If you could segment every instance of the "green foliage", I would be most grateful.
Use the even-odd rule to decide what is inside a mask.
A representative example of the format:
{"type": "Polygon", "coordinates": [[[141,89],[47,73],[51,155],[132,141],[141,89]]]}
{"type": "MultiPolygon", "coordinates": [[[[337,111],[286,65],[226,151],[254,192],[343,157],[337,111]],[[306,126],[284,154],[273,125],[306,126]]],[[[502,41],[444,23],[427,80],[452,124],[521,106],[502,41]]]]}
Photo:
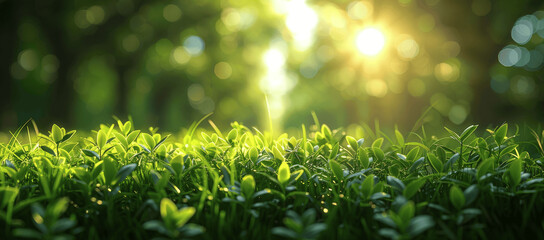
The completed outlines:
{"type": "Polygon", "coordinates": [[[323,125],[318,130],[298,138],[283,134],[273,139],[269,133],[247,128],[237,123],[227,132],[201,130],[196,136],[196,123],[187,131],[187,135],[170,137],[152,129],[147,132],[134,129],[131,123],[118,121],[117,125],[102,125],[98,131],[77,136],[55,125],[48,136],[40,134],[27,140],[17,139],[2,145],[0,172],[0,228],[8,238],[99,239],[111,237],[157,238],[250,239],[266,238],[313,239],[340,238],[400,239],[417,238],[434,239],[446,236],[450,238],[478,238],[483,236],[496,237],[496,233],[482,226],[515,221],[525,228],[524,232],[505,228],[506,233],[524,236],[538,234],[541,221],[544,186],[543,157],[539,147],[540,138],[519,139],[520,134],[509,136],[505,125],[479,135],[475,126],[468,127],[460,135],[446,129],[448,136],[427,138],[422,131],[403,135],[395,129],[393,139],[384,132],[374,136],[369,130],[365,133],[372,144],[365,146],[364,141],[323,125]]]}

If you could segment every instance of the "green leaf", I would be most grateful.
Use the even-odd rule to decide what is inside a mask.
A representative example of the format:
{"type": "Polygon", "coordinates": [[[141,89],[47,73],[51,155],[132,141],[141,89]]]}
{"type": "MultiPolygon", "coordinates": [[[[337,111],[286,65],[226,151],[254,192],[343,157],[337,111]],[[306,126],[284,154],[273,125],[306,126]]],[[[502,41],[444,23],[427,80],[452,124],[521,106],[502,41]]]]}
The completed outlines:
{"type": "Polygon", "coordinates": [[[96,142],[99,149],[102,149],[105,145],[107,142],[107,138],[106,134],[104,130],[99,130],[97,134],[97,142],[96,142]]]}
{"type": "MultiPolygon", "coordinates": [[[[17,188],[5,186],[1,186],[3,187],[0,187],[0,210],[4,209],[7,205],[14,202],[16,197],[19,192],[19,189],[17,188]]],[[[0,173],[0,174],[4,174],[2,173],[0,173]]]]}
{"type": "Polygon", "coordinates": [[[450,137],[458,141],[460,141],[460,136],[458,134],[451,130],[446,127],[444,127],[447,132],[448,130],[448,132],[450,135],[450,137]]]}
{"type": "Polygon", "coordinates": [[[400,180],[392,176],[387,176],[387,183],[398,192],[404,192],[402,191],[406,188],[405,187],[404,183],[400,180]]]}
{"type": "Polygon", "coordinates": [[[152,152],[156,151],[166,140],[169,136],[169,135],[163,138],[156,144],[152,150],[152,152]]]}
{"type": "Polygon", "coordinates": [[[384,138],[379,138],[377,139],[373,142],[371,146],[373,147],[371,148],[381,148],[382,144],[383,144],[384,138]]]}
{"type": "Polygon", "coordinates": [[[82,152],[87,156],[91,157],[95,157],[100,160],[100,158],[99,154],[94,151],[85,149],[83,149],[82,152]]]}
{"type": "Polygon", "coordinates": [[[370,174],[372,175],[367,176],[361,185],[361,190],[364,197],[369,198],[371,195],[373,191],[374,183],[374,175],[370,174]]]}
{"type": "Polygon", "coordinates": [[[457,210],[461,210],[465,204],[465,197],[463,193],[460,188],[455,185],[450,188],[450,200],[453,205],[457,210]]]}
{"type": "Polygon", "coordinates": [[[518,186],[521,180],[522,162],[522,160],[518,159],[516,159],[511,162],[509,167],[506,173],[508,173],[510,177],[510,184],[514,187],[518,186]]]}
{"type": "Polygon", "coordinates": [[[46,152],[54,156],[56,156],[56,155],[55,151],[47,146],[40,146],[41,149],[46,152]]]}
{"type": "Polygon", "coordinates": [[[147,133],[143,133],[142,135],[144,140],[146,144],[148,149],[153,149],[155,147],[156,143],[154,139],[151,135],[147,133]]]}
{"type": "Polygon", "coordinates": [[[102,166],[106,185],[111,185],[117,172],[117,169],[115,165],[108,156],[105,158],[104,158],[102,166]]]}
{"type": "Polygon", "coordinates": [[[413,218],[415,213],[415,208],[414,203],[413,201],[409,201],[401,207],[398,214],[402,221],[405,226],[409,223],[409,221],[413,218]]]}
{"type": "Polygon", "coordinates": [[[463,193],[465,197],[466,201],[465,205],[468,205],[475,201],[477,197],[479,192],[478,187],[476,184],[474,184],[465,189],[465,190],[463,193]]]}
{"type": "Polygon", "coordinates": [[[405,142],[402,133],[399,132],[401,131],[395,130],[395,133],[398,144],[399,142],[400,147],[404,147],[405,142]]]}
{"type": "Polygon", "coordinates": [[[162,218],[165,223],[165,224],[168,229],[172,229],[174,224],[174,216],[177,211],[177,207],[171,200],[167,198],[163,198],[160,203],[160,213],[162,218]]]}
{"type": "Polygon", "coordinates": [[[115,177],[115,182],[112,182],[112,184],[118,184],[120,183],[128,176],[134,171],[137,166],[137,164],[135,163],[131,163],[120,168],[115,177]]]}
{"type": "Polygon", "coordinates": [[[128,135],[126,139],[127,139],[127,143],[130,144],[139,136],[140,132],[139,130],[132,132],[129,134],[128,135]]]}
{"type": "Polygon", "coordinates": [[[64,136],[63,136],[61,128],[57,125],[55,123],[52,127],[51,136],[52,140],[56,143],[58,143],[62,140],[64,136]]]}
{"type": "Polygon", "coordinates": [[[411,151],[410,150],[406,157],[406,161],[411,162],[413,162],[418,157],[419,149],[418,147],[414,147],[411,151]]]}
{"type": "Polygon", "coordinates": [[[369,168],[370,163],[368,154],[367,153],[365,149],[361,148],[359,148],[357,152],[357,156],[359,161],[363,167],[364,168],[366,169],[369,168]]]}
{"type": "Polygon", "coordinates": [[[427,215],[421,215],[415,217],[411,219],[409,226],[407,230],[408,234],[412,237],[414,237],[431,228],[434,227],[435,223],[432,217],[427,215]]]}
{"type": "Polygon", "coordinates": [[[349,146],[352,150],[357,151],[358,148],[358,144],[356,139],[350,136],[346,136],[346,140],[349,146]]]}
{"type": "Polygon", "coordinates": [[[228,133],[227,137],[227,141],[231,143],[235,141],[238,136],[238,132],[237,129],[233,129],[228,133]]]}
{"type": "Polygon", "coordinates": [[[421,187],[426,183],[426,179],[417,179],[411,182],[407,185],[406,186],[403,191],[403,196],[407,199],[409,199],[414,196],[421,187]]]}
{"type": "Polygon", "coordinates": [[[332,172],[334,176],[338,181],[342,181],[343,179],[343,171],[341,165],[336,161],[331,159],[330,161],[329,159],[329,165],[332,172]]]}
{"type": "Polygon", "coordinates": [[[339,149],[339,143],[336,143],[331,150],[331,151],[329,155],[329,159],[336,159],[339,149]]]}
{"type": "Polygon", "coordinates": [[[460,157],[459,153],[455,153],[446,163],[444,166],[444,167],[443,171],[446,172],[450,170],[451,168],[460,157]]]}
{"type": "Polygon", "coordinates": [[[277,146],[274,146],[273,148],[273,152],[274,158],[278,159],[285,162],[285,158],[277,146]]]}
{"type": "Polygon", "coordinates": [[[374,160],[380,161],[384,161],[385,159],[385,155],[383,151],[379,148],[377,148],[373,147],[372,150],[374,154],[375,158],[374,160]]]}
{"type": "Polygon", "coordinates": [[[256,147],[251,147],[251,149],[249,151],[249,157],[252,162],[256,162],[258,158],[259,154],[259,152],[256,147]]]}
{"type": "Polygon", "coordinates": [[[283,185],[285,185],[289,180],[291,175],[289,166],[286,161],[283,161],[278,170],[278,181],[283,185]]]}
{"type": "Polygon", "coordinates": [[[460,141],[462,142],[466,139],[477,129],[478,125],[472,125],[468,127],[462,132],[462,133],[460,137],[460,141]]]}
{"type": "Polygon", "coordinates": [[[66,210],[68,208],[70,200],[69,201],[68,197],[64,197],[57,200],[57,201],[53,203],[48,206],[46,211],[56,218],[60,217],[66,210]]]}
{"type": "Polygon", "coordinates": [[[494,169],[494,158],[490,158],[485,160],[479,165],[479,166],[477,170],[477,176],[478,180],[482,178],[485,174],[492,172],[494,169]]]}
{"type": "Polygon", "coordinates": [[[176,228],[179,228],[183,226],[189,221],[191,217],[195,214],[196,210],[194,207],[186,207],[177,211],[174,217],[174,221],[176,228]]]}
{"type": "Polygon", "coordinates": [[[255,190],[255,186],[256,184],[253,176],[251,175],[247,175],[242,178],[241,188],[243,193],[248,200],[253,194],[255,190]]]}
{"type": "Polygon", "coordinates": [[[504,143],[506,136],[508,128],[508,126],[505,122],[505,124],[501,125],[498,130],[496,130],[494,134],[494,138],[496,142],[498,145],[502,145],[502,143],[504,143]]]}
{"type": "Polygon", "coordinates": [[[324,135],[326,139],[330,141],[331,139],[332,141],[332,133],[330,129],[327,125],[323,124],[321,130],[322,134],[324,135]]]}
{"type": "Polygon", "coordinates": [[[117,132],[114,132],[113,134],[114,136],[125,149],[128,148],[128,143],[126,137],[124,135],[117,132]]]}
{"type": "Polygon", "coordinates": [[[123,134],[126,135],[132,130],[132,123],[129,121],[127,121],[123,126],[123,134]]]}
{"type": "Polygon", "coordinates": [[[427,156],[427,158],[429,161],[434,170],[439,173],[442,172],[443,168],[443,165],[441,161],[432,153],[428,153],[427,156]]]}
{"type": "Polygon", "coordinates": [[[76,130],[73,130],[64,135],[62,139],[59,143],[65,142],[66,141],[70,139],[76,132],[76,130]]]}
{"type": "Polygon", "coordinates": [[[176,173],[178,175],[180,175],[183,170],[183,165],[184,165],[182,156],[180,155],[179,155],[175,157],[170,161],[170,164],[173,169],[176,173]]]}
{"type": "Polygon", "coordinates": [[[506,147],[500,151],[500,156],[504,156],[510,153],[515,150],[518,146],[517,144],[512,144],[514,145],[510,145],[506,147]]]}

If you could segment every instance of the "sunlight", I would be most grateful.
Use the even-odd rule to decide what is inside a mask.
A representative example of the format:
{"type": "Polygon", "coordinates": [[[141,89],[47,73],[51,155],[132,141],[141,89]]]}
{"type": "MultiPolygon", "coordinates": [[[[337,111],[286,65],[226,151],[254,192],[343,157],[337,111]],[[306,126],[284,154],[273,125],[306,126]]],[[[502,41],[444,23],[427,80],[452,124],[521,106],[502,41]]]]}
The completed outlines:
{"type": "Polygon", "coordinates": [[[375,28],[366,28],[358,33],[356,37],[356,45],[359,51],[363,54],[369,56],[375,56],[384,48],[386,39],[383,33],[379,30],[375,28]]]}
{"type": "Polygon", "coordinates": [[[288,8],[285,22],[287,27],[293,35],[295,42],[295,47],[300,50],[304,50],[313,44],[314,38],[314,32],[318,22],[318,16],[314,10],[306,4],[305,0],[295,0],[289,2],[287,6],[288,8]]]}

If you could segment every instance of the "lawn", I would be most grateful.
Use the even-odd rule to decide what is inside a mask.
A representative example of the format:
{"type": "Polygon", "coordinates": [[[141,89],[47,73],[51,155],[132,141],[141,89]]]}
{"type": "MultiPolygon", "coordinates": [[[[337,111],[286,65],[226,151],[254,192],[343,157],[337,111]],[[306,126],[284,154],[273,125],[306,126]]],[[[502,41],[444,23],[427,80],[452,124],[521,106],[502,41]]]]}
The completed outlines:
{"type": "Polygon", "coordinates": [[[221,132],[211,121],[211,131],[198,128],[202,120],[179,134],[163,135],[154,129],[135,130],[131,121],[101,126],[95,131],[83,133],[53,125],[49,131],[37,133],[29,122],[13,132],[10,141],[1,143],[0,206],[0,235],[7,239],[292,239],[501,239],[544,238],[544,187],[542,134],[525,127],[503,125],[488,129],[472,125],[460,133],[444,128],[441,136],[429,135],[423,128],[403,133],[397,130],[385,134],[377,127],[361,126],[361,136],[349,135],[342,129],[332,129],[317,121],[307,129],[303,124],[298,135],[275,134],[233,123],[232,128],[221,132]]]}

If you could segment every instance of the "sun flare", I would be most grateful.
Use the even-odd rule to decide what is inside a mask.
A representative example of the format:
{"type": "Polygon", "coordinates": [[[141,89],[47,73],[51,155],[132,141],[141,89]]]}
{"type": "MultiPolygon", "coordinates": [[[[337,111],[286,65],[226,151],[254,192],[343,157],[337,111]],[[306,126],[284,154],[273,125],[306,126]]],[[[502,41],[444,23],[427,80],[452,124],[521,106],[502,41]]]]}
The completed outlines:
{"type": "Polygon", "coordinates": [[[364,29],[357,34],[355,40],[357,48],[362,54],[369,56],[375,56],[384,48],[386,40],[384,34],[379,30],[373,27],[364,29]]]}

